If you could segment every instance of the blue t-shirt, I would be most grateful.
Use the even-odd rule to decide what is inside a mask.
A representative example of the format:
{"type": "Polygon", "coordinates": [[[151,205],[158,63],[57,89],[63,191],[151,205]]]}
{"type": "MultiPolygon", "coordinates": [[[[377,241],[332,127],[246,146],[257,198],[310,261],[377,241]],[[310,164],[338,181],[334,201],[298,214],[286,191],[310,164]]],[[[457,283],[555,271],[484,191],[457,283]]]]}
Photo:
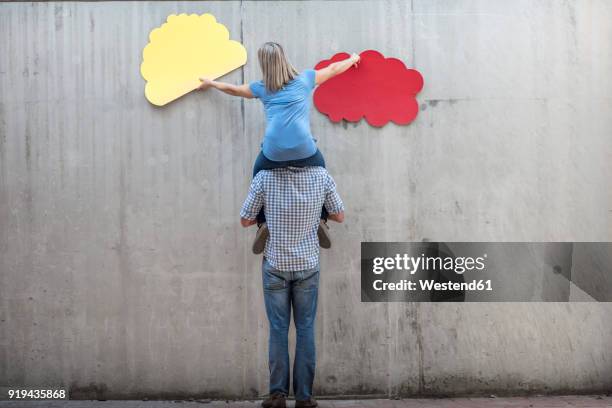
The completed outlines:
{"type": "Polygon", "coordinates": [[[315,142],[311,133],[309,120],[311,100],[310,95],[315,85],[315,70],[307,69],[287,84],[280,90],[274,93],[268,93],[262,80],[249,83],[250,89],[254,96],[260,99],[263,103],[267,122],[262,148],[263,154],[271,161],[283,161],[304,159],[315,154],[317,149],[315,142]]]}

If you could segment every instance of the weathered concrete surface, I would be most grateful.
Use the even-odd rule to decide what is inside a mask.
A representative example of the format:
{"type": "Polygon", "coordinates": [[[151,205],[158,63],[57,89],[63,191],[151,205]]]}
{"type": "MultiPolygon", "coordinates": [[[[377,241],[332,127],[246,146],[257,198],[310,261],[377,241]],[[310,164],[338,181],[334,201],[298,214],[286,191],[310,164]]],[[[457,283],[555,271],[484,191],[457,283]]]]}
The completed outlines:
{"type": "Polygon", "coordinates": [[[252,397],[267,393],[267,330],[260,284],[259,259],[248,252],[253,230],[243,231],[236,222],[265,124],[259,101],[243,101],[216,93],[193,93],[161,109],[145,101],[139,67],[149,31],[175,12],[212,12],[249,51],[250,63],[224,78],[235,83],[259,78],[255,49],[266,40],[280,40],[299,69],[339,52],[375,48],[418,69],[425,77],[419,118],[409,127],[333,124],[313,110],[313,129],[347,206],[347,223],[333,227],[334,249],[323,253],[318,333],[318,395],[391,395],[600,391],[612,388],[612,303],[482,304],[362,304],[359,300],[359,245],[362,240],[519,241],[610,241],[612,237],[612,152],[612,4],[608,1],[396,1],[320,2],[148,2],[0,3],[0,385],[66,384],[78,398],[197,397],[252,397]]]}

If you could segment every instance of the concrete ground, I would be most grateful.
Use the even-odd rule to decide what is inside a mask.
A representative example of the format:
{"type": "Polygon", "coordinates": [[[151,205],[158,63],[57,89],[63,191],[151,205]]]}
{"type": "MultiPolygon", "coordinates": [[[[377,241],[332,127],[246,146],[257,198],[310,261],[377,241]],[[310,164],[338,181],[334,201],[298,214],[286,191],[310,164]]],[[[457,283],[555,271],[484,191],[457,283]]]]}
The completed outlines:
{"type": "MultiPolygon", "coordinates": [[[[319,401],[319,407],[324,408],[445,408],[524,408],[563,408],[578,407],[582,408],[607,407],[612,408],[612,396],[573,396],[568,396],[514,397],[510,398],[462,398],[440,399],[407,399],[395,400],[381,399],[359,400],[325,400],[319,401]]],[[[260,406],[260,401],[211,401],[207,400],[193,401],[93,401],[73,400],[66,401],[0,401],[0,408],[16,407],[75,408],[220,408],[230,407],[245,408],[255,408],[260,406]]],[[[294,403],[292,401],[288,403],[288,407],[293,407],[294,403]]]]}

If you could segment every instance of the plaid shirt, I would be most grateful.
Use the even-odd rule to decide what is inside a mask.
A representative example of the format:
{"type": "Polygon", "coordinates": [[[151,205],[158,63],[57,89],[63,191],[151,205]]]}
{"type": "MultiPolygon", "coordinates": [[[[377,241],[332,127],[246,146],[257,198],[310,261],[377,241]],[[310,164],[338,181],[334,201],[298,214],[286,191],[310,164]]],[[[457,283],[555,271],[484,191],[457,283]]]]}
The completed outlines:
{"type": "Polygon", "coordinates": [[[254,177],[247,197],[241,209],[240,216],[245,219],[254,220],[263,205],[267,224],[270,233],[264,249],[264,256],[273,267],[281,271],[298,271],[311,269],[317,266],[319,261],[319,243],[317,233],[322,208],[324,204],[330,215],[344,211],[344,206],[336,190],[336,184],[325,168],[319,167],[289,167],[270,170],[262,170],[254,177]]]}

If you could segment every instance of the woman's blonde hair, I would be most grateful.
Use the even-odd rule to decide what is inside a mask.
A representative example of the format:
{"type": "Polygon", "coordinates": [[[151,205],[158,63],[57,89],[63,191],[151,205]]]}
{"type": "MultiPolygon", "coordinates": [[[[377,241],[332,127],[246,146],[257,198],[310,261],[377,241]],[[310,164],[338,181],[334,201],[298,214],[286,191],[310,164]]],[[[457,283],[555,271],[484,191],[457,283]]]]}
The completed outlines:
{"type": "Polygon", "coordinates": [[[299,75],[294,66],[290,63],[286,57],[283,49],[280,44],[272,42],[267,42],[258,49],[258,57],[263,76],[263,81],[267,91],[272,93],[281,89],[284,85],[299,75]]]}

